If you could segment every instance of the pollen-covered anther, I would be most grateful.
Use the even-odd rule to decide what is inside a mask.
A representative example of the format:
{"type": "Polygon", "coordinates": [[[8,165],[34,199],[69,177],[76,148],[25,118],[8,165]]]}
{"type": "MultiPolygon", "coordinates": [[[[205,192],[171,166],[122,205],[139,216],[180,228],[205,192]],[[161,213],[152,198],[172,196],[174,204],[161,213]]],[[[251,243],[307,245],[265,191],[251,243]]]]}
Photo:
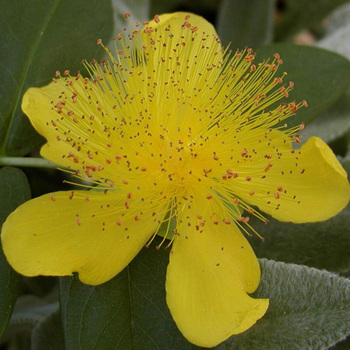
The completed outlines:
{"type": "Polygon", "coordinates": [[[97,39],[96,43],[97,45],[101,45],[102,43],[102,39],[97,39]]]}
{"type": "Polygon", "coordinates": [[[248,216],[246,217],[238,217],[237,220],[238,222],[247,223],[248,223],[250,218],[248,216]]]}

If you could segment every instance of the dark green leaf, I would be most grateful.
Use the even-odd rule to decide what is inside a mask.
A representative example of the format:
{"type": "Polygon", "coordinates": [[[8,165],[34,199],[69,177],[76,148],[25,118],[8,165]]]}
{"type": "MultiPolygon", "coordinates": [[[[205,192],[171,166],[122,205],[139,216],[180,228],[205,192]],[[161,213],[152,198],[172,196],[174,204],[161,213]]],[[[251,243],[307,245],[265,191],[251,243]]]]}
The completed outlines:
{"type": "Polygon", "coordinates": [[[290,37],[305,28],[309,28],[313,25],[316,24],[326,17],[329,13],[339,6],[347,2],[349,0],[285,0],[286,8],[282,14],[281,19],[276,28],[276,39],[279,41],[290,37]]]}
{"type": "Polygon", "coordinates": [[[112,280],[102,285],[93,287],[82,284],[77,278],[66,277],[61,279],[60,287],[62,315],[67,350],[82,349],[86,350],[113,349],[127,350],[168,349],[191,349],[191,345],[182,337],[172,319],[165,301],[165,277],[168,260],[168,252],[163,249],[157,250],[152,246],[148,249],[143,249],[130,265],[112,280]]]}
{"type": "Polygon", "coordinates": [[[270,305],[266,315],[254,326],[244,333],[230,338],[227,342],[217,347],[217,349],[264,350],[286,349],[291,350],[316,350],[327,349],[346,337],[350,332],[350,280],[338,276],[325,271],[317,270],[309,267],[270,261],[261,259],[262,279],[259,289],[254,296],[270,298],[270,305]]]}
{"type": "Polygon", "coordinates": [[[47,84],[54,75],[56,70],[70,69],[73,75],[77,70],[82,69],[81,60],[95,58],[101,48],[95,44],[98,38],[109,40],[113,27],[112,9],[110,0],[90,0],[87,5],[86,0],[55,0],[51,1],[41,0],[24,1],[20,0],[2,2],[0,18],[0,39],[2,43],[2,48],[0,52],[1,79],[0,94],[2,102],[0,108],[0,153],[11,155],[23,155],[31,151],[42,142],[22,112],[20,107],[23,94],[30,86],[41,86],[47,84]]]}
{"type": "MultiPolygon", "coordinates": [[[[30,188],[25,176],[21,170],[14,168],[5,167],[5,168],[0,169],[0,224],[1,226],[9,214],[18,206],[30,198],[30,188]]],[[[6,329],[9,320],[11,316],[18,293],[20,278],[18,274],[14,272],[7,262],[1,248],[0,250],[0,332],[0,338],[6,329]]]]}
{"type": "Polygon", "coordinates": [[[225,46],[230,42],[232,42],[232,49],[248,47],[256,48],[268,44],[272,41],[273,31],[273,26],[274,8],[275,0],[251,0],[247,2],[246,0],[223,0],[218,13],[217,24],[217,28],[218,34],[225,46]]]}
{"type": "Polygon", "coordinates": [[[303,122],[308,123],[323,112],[339,99],[346,89],[350,81],[350,62],[345,58],[337,54],[322,49],[292,44],[275,44],[257,50],[257,63],[271,56],[276,52],[280,54],[284,62],[280,69],[280,74],[285,71],[288,75],[285,79],[286,82],[291,81],[295,82],[295,88],[290,94],[288,101],[296,100],[298,102],[305,99],[308,103],[310,107],[300,109],[295,117],[289,118],[288,125],[290,126],[299,124],[303,122]]]}
{"type": "Polygon", "coordinates": [[[64,340],[62,328],[60,312],[58,310],[52,314],[39,323],[34,329],[32,334],[31,343],[31,350],[65,350],[64,340]]]}
{"type": "Polygon", "coordinates": [[[327,221],[318,223],[308,224],[301,224],[283,223],[273,219],[266,225],[259,222],[253,224],[254,228],[265,238],[265,242],[253,237],[250,241],[258,257],[264,257],[270,259],[291,263],[295,263],[307,265],[336,272],[347,271],[350,267],[350,231],[349,227],[350,217],[350,205],[341,213],[327,221]]]}

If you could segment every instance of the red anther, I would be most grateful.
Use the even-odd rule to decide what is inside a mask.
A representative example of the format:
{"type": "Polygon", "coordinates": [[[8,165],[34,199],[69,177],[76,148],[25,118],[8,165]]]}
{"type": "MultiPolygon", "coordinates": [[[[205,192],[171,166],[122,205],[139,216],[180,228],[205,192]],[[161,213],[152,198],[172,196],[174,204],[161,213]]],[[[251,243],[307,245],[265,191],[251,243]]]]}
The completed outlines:
{"type": "Polygon", "coordinates": [[[301,141],[298,136],[297,138],[296,136],[295,141],[295,142],[299,144],[301,141]]]}
{"type": "Polygon", "coordinates": [[[125,202],[124,205],[126,209],[128,209],[130,205],[130,203],[129,202],[125,202]]]}
{"type": "Polygon", "coordinates": [[[85,198],[86,201],[90,201],[90,199],[87,195],[85,198]]]}
{"type": "Polygon", "coordinates": [[[185,18],[186,22],[191,16],[190,15],[186,15],[185,18]]]}
{"type": "Polygon", "coordinates": [[[280,192],[284,191],[283,190],[283,188],[284,187],[281,186],[277,187],[277,190],[280,192]]]}
{"type": "Polygon", "coordinates": [[[308,107],[308,104],[306,100],[302,100],[301,102],[304,107],[308,107]]]}
{"type": "Polygon", "coordinates": [[[81,225],[81,221],[78,217],[76,220],[76,223],[79,227],[81,225]]]}
{"type": "Polygon", "coordinates": [[[56,79],[58,76],[59,78],[61,74],[59,70],[56,70],[55,75],[56,79]]]}
{"type": "Polygon", "coordinates": [[[231,224],[231,221],[227,219],[224,219],[223,222],[228,225],[231,224]]]}
{"type": "Polygon", "coordinates": [[[278,199],[280,198],[280,195],[277,191],[275,194],[275,198],[278,199]]]}
{"type": "Polygon", "coordinates": [[[117,34],[117,39],[120,40],[122,39],[122,34],[120,33],[117,34]]]}
{"type": "Polygon", "coordinates": [[[131,14],[129,12],[125,12],[127,13],[124,13],[123,17],[124,15],[124,18],[130,18],[131,14]]]}
{"type": "Polygon", "coordinates": [[[148,25],[149,23],[149,21],[143,21],[143,25],[148,25]]]}
{"type": "Polygon", "coordinates": [[[256,70],[256,66],[255,65],[251,65],[250,68],[250,72],[252,72],[256,70]]]}
{"type": "Polygon", "coordinates": [[[159,16],[157,15],[154,16],[154,21],[155,23],[159,23],[160,21],[159,16]]]}
{"type": "Polygon", "coordinates": [[[282,83],[282,78],[278,77],[274,78],[273,82],[274,84],[278,84],[282,83]]]}
{"type": "Polygon", "coordinates": [[[133,198],[132,197],[132,193],[128,193],[126,197],[129,199],[133,198]]]}
{"type": "Polygon", "coordinates": [[[54,195],[51,195],[50,199],[52,200],[50,201],[55,201],[56,200],[54,195]]]}
{"type": "Polygon", "coordinates": [[[140,25],[140,22],[138,20],[135,25],[137,27],[141,26],[140,25]]]}
{"type": "Polygon", "coordinates": [[[217,161],[219,160],[219,157],[216,155],[215,156],[214,154],[213,159],[217,161]]]}
{"type": "Polygon", "coordinates": [[[241,152],[241,156],[245,157],[246,156],[248,152],[246,150],[241,152]]]}
{"type": "Polygon", "coordinates": [[[250,54],[251,55],[248,55],[243,59],[247,62],[252,62],[255,58],[255,56],[250,54]]]}
{"type": "Polygon", "coordinates": [[[137,214],[134,218],[135,221],[139,221],[140,219],[138,215],[137,214]]]}
{"type": "Polygon", "coordinates": [[[124,51],[122,50],[117,50],[117,54],[119,55],[123,55],[124,53],[124,51]]]}
{"type": "Polygon", "coordinates": [[[278,53],[274,53],[273,55],[276,59],[280,59],[280,55],[278,53]]]}
{"type": "Polygon", "coordinates": [[[233,202],[236,204],[240,204],[238,203],[240,202],[238,198],[233,198],[233,202]]]}
{"type": "Polygon", "coordinates": [[[52,77],[52,82],[55,83],[57,83],[57,79],[53,78],[52,77]]]}
{"type": "Polygon", "coordinates": [[[225,180],[227,180],[228,177],[226,175],[222,175],[222,179],[225,180]]]}
{"type": "Polygon", "coordinates": [[[123,156],[117,155],[116,154],[115,158],[118,162],[122,157],[123,156]]]}
{"type": "Polygon", "coordinates": [[[254,189],[253,191],[252,189],[249,193],[249,195],[253,196],[255,193],[254,189]]]}
{"type": "Polygon", "coordinates": [[[97,45],[103,44],[102,43],[102,39],[97,39],[97,42],[96,40],[97,45]]]}
{"type": "Polygon", "coordinates": [[[305,124],[303,123],[301,123],[299,127],[299,130],[304,130],[305,128],[305,124]]]}
{"type": "Polygon", "coordinates": [[[248,217],[244,217],[243,222],[247,224],[249,222],[250,218],[247,216],[248,217]]]}
{"type": "Polygon", "coordinates": [[[63,73],[64,76],[68,76],[70,73],[70,71],[69,70],[65,70],[63,73]]]}
{"type": "Polygon", "coordinates": [[[246,179],[246,181],[251,181],[252,178],[249,176],[247,176],[246,179]]]}
{"type": "Polygon", "coordinates": [[[78,119],[75,117],[72,119],[74,123],[78,123],[78,119]]]}
{"type": "Polygon", "coordinates": [[[289,94],[286,88],[282,87],[280,91],[285,97],[289,97],[289,94]]]}
{"type": "Polygon", "coordinates": [[[121,226],[121,222],[118,218],[116,221],[116,225],[121,226]]]}
{"type": "Polygon", "coordinates": [[[210,173],[212,170],[210,169],[203,169],[203,172],[206,174],[210,173]]]}
{"type": "Polygon", "coordinates": [[[209,194],[207,196],[206,194],[206,199],[210,200],[211,198],[212,200],[213,196],[209,194]]]}
{"type": "Polygon", "coordinates": [[[105,160],[107,164],[111,164],[111,160],[109,159],[107,159],[105,160]]]}
{"type": "Polygon", "coordinates": [[[61,139],[59,135],[57,135],[56,138],[57,141],[60,141],[61,139]]]}
{"type": "Polygon", "coordinates": [[[204,227],[205,226],[205,222],[203,221],[202,220],[199,224],[199,226],[204,227]]]}
{"type": "Polygon", "coordinates": [[[147,168],[143,167],[142,166],[141,171],[145,172],[146,170],[147,172],[147,168]]]}
{"type": "Polygon", "coordinates": [[[126,180],[122,180],[122,183],[126,185],[128,184],[128,181],[126,180]]]}
{"type": "Polygon", "coordinates": [[[294,88],[294,82],[293,81],[289,81],[289,88],[292,89],[294,88]]]}
{"type": "Polygon", "coordinates": [[[190,29],[193,33],[197,31],[198,29],[198,27],[196,26],[192,26],[190,29]]]}
{"type": "Polygon", "coordinates": [[[202,218],[202,216],[201,215],[197,215],[197,217],[200,221],[202,218]]]}
{"type": "Polygon", "coordinates": [[[216,225],[220,224],[219,223],[219,222],[215,220],[215,221],[212,222],[216,225]]]}
{"type": "Polygon", "coordinates": [[[70,110],[71,111],[67,111],[67,115],[70,116],[72,116],[74,113],[74,111],[70,110]]]}

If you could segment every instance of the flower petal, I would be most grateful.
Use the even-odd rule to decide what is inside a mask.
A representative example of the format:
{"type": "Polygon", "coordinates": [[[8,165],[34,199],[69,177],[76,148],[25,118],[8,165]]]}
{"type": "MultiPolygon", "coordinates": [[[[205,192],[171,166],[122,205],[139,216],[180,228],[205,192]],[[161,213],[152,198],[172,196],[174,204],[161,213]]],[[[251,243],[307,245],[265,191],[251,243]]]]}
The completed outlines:
{"type": "Polygon", "coordinates": [[[45,195],[29,201],[22,205],[9,216],[3,225],[1,237],[4,252],[11,266],[20,273],[27,276],[46,275],[53,275],[57,276],[70,275],[74,272],[79,272],[79,276],[82,282],[89,284],[96,285],[107,281],[120,272],[142,248],[158,226],[159,215],[153,215],[153,210],[142,211],[140,203],[130,201],[130,207],[126,209],[125,202],[115,195],[101,192],[77,191],[75,192],[59,192],[45,195]]]}
{"type": "Polygon", "coordinates": [[[249,244],[234,223],[227,225],[221,221],[218,225],[213,224],[214,217],[212,213],[202,217],[204,206],[191,204],[191,208],[182,213],[179,219],[178,235],[175,239],[170,256],[166,282],[167,302],[173,317],[180,330],[189,341],[199,346],[212,347],[227,339],[231,335],[243,332],[249,328],[266,313],[268,305],[268,300],[251,298],[247,293],[251,293],[257,288],[260,278],[260,270],[258,262],[249,244]],[[195,218],[199,212],[205,223],[199,230],[195,218]]]}
{"type": "MultiPolygon", "coordinates": [[[[344,208],[350,199],[350,189],[346,173],[329,147],[320,138],[312,137],[298,150],[283,151],[278,159],[272,160],[272,165],[267,172],[261,172],[264,176],[252,177],[249,182],[242,180],[236,183],[240,191],[236,193],[244,200],[252,204],[281,221],[289,221],[297,223],[322,221],[334,216],[344,208]],[[255,191],[253,196],[248,195],[249,190],[255,191]]],[[[246,173],[254,172],[248,168],[250,163],[246,163],[245,168],[246,173]]],[[[257,165],[252,163],[252,167],[257,165]]]]}

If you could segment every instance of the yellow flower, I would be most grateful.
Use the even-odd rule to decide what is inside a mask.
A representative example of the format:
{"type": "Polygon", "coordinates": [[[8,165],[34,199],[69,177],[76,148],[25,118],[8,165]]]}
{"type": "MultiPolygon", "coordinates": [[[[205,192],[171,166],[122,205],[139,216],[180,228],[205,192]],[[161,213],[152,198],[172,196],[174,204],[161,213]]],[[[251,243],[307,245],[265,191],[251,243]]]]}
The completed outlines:
{"type": "Polygon", "coordinates": [[[248,294],[255,291],[260,281],[260,268],[253,251],[241,231],[255,232],[248,222],[250,215],[266,220],[252,205],[282,221],[309,222],[325,220],[342,210],[349,200],[349,186],[346,174],[327,145],[319,138],[312,138],[299,149],[294,150],[292,144],[299,141],[297,133],[304,126],[289,128],[283,122],[307,103],[283,103],[276,107],[275,102],[287,96],[294,84],[282,85],[283,76],[275,75],[282,61],[276,53],[272,60],[254,65],[254,53],[249,49],[232,53],[222,48],[213,26],[200,17],[181,13],[161,15],[143,27],[138,24],[129,34],[119,35],[115,42],[116,50],[100,66],[95,62],[85,65],[93,79],[69,76],[69,71],[46,87],[29,89],[23,99],[22,107],[34,126],[48,140],[40,152],[44,157],[71,170],[79,178],[89,182],[81,191],[59,192],[48,194],[25,203],[9,216],[2,229],[2,243],[6,257],[15,270],[27,276],[44,275],[64,276],[77,271],[82,282],[94,285],[106,282],[120,272],[158,231],[162,224],[169,227],[171,219],[176,221],[166,281],[167,302],[173,317],[180,330],[189,341],[201,346],[215,346],[230,336],[245,331],[264,315],[268,306],[268,300],[251,298],[248,294]],[[93,185],[98,185],[101,191],[87,191],[93,185]]]}

